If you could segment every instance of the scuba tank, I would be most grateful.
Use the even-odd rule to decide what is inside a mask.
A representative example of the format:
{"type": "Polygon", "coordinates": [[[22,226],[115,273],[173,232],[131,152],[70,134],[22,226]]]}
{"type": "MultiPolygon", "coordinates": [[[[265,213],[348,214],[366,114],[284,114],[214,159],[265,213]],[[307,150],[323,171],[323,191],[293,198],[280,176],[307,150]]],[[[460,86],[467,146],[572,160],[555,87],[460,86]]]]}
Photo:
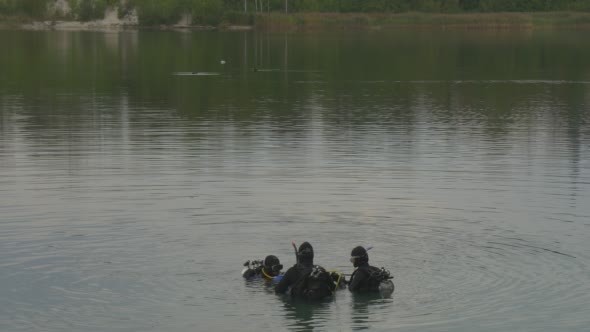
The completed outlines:
{"type": "Polygon", "coordinates": [[[244,268],[241,272],[241,274],[244,278],[249,279],[258,275],[259,275],[263,266],[263,261],[261,260],[248,260],[243,264],[244,268]]]}
{"type": "Polygon", "coordinates": [[[390,297],[394,290],[394,285],[391,279],[393,279],[389,271],[382,267],[382,268],[372,273],[370,278],[372,279],[374,278],[379,283],[377,288],[381,296],[384,298],[390,297]]]}

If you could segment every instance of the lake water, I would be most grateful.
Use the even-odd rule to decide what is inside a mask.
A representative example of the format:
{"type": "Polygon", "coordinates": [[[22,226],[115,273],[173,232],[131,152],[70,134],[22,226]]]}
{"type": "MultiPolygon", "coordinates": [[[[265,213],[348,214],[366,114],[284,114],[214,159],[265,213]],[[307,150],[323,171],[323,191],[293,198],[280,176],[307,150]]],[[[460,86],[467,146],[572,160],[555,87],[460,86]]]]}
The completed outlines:
{"type": "Polygon", "coordinates": [[[586,31],[507,31],[449,32],[403,30],[396,32],[287,33],[134,31],[116,32],[0,32],[0,331],[236,331],[303,330],[440,331],[588,331],[590,306],[590,50],[586,31]],[[275,253],[287,268],[295,262],[290,241],[313,243],[318,265],[351,274],[350,251],[356,245],[372,245],[370,263],[390,269],[397,287],[392,298],[361,297],[342,291],[325,304],[300,304],[275,295],[260,283],[245,283],[240,276],[243,261],[275,253]]]}

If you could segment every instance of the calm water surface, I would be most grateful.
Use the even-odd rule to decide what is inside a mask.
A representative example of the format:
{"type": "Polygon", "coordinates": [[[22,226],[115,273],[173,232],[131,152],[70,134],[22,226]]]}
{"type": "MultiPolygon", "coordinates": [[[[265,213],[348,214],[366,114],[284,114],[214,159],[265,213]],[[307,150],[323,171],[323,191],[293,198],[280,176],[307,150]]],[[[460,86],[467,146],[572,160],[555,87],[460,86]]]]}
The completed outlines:
{"type": "Polygon", "coordinates": [[[445,32],[421,31],[300,34],[130,31],[118,33],[0,31],[0,331],[212,331],[258,330],[495,331],[587,331],[590,324],[590,50],[586,32],[445,32]],[[397,289],[391,299],[357,297],[343,291],[328,303],[305,305],[276,296],[261,284],[244,282],[239,275],[243,261],[273,253],[287,266],[295,263],[290,242],[310,241],[316,249],[316,264],[350,273],[349,252],[356,244],[373,245],[371,263],[391,269],[397,289]]]}

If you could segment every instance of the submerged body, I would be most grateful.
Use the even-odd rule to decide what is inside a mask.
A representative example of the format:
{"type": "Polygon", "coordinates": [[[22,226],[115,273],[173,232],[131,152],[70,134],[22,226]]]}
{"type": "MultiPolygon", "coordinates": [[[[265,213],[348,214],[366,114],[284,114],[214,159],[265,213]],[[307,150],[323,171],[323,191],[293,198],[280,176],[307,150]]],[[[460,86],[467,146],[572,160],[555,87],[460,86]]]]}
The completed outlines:
{"type": "Polygon", "coordinates": [[[275,288],[275,292],[280,294],[285,293],[291,288],[291,294],[293,295],[292,287],[303,277],[311,272],[313,268],[313,262],[308,262],[304,263],[296,263],[293,267],[289,268],[275,288]]]}
{"type": "Polygon", "coordinates": [[[394,283],[389,279],[393,278],[388,271],[383,268],[379,268],[369,265],[369,260],[367,251],[361,246],[354,248],[351,254],[351,261],[356,269],[351,276],[348,288],[351,292],[358,293],[367,293],[372,292],[379,293],[384,297],[388,297],[394,292],[394,283]]]}
{"type": "Polygon", "coordinates": [[[292,297],[310,300],[320,300],[332,295],[335,289],[335,285],[331,275],[322,267],[313,264],[313,248],[309,243],[304,242],[297,251],[297,263],[287,271],[282,279],[275,288],[276,294],[282,294],[288,292],[292,297]]]}
{"type": "Polygon", "coordinates": [[[262,278],[266,281],[272,281],[276,282],[280,281],[283,275],[281,273],[282,266],[278,258],[273,255],[268,255],[264,261],[258,260],[248,261],[243,265],[246,267],[242,272],[242,276],[246,279],[262,278]]]}
{"type": "Polygon", "coordinates": [[[388,297],[394,292],[394,285],[391,279],[389,272],[382,268],[380,269],[367,263],[358,267],[352,275],[348,287],[351,292],[360,293],[378,292],[384,297],[388,297]]]}
{"type": "Polygon", "coordinates": [[[348,288],[351,292],[363,292],[378,291],[380,281],[375,279],[376,278],[371,278],[372,274],[378,273],[379,269],[375,267],[371,266],[367,263],[365,263],[358,266],[351,276],[348,288]]]}
{"type": "Polygon", "coordinates": [[[297,263],[293,266],[287,270],[284,276],[275,288],[275,292],[278,294],[286,293],[289,288],[294,286],[296,282],[306,275],[312,272],[313,266],[313,260],[314,256],[313,247],[307,242],[303,242],[300,246],[296,253],[297,255],[297,263]]]}

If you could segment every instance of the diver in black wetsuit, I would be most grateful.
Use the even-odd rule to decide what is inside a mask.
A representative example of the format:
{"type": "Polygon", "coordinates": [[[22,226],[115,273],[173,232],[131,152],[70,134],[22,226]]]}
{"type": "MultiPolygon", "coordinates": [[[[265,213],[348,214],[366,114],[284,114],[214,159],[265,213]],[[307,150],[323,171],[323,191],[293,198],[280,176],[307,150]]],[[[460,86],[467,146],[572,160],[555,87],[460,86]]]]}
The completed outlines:
{"type": "Polygon", "coordinates": [[[271,281],[281,274],[280,273],[283,267],[280,263],[279,259],[273,255],[267,255],[264,261],[248,261],[243,265],[247,267],[242,273],[242,276],[247,279],[251,279],[257,277],[262,277],[267,281],[271,281]]]}
{"type": "Polygon", "coordinates": [[[331,274],[322,267],[314,264],[313,259],[314,255],[313,248],[308,242],[304,242],[296,252],[297,256],[297,263],[287,271],[283,277],[275,287],[275,293],[279,294],[284,293],[290,288],[289,294],[293,297],[306,300],[315,301],[324,299],[333,295],[340,280],[341,275],[336,273],[331,274]]]}
{"type": "Polygon", "coordinates": [[[289,268],[279,283],[275,287],[275,293],[279,294],[283,294],[299,280],[299,279],[308,274],[312,271],[314,265],[313,264],[314,253],[313,248],[308,242],[303,242],[299,247],[297,254],[297,263],[293,267],[289,268]]]}
{"type": "Polygon", "coordinates": [[[393,284],[390,279],[392,278],[388,271],[371,266],[368,263],[369,259],[367,251],[361,246],[357,246],[352,251],[350,260],[357,269],[352,274],[348,287],[351,292],[380,292],[384,295],[390,295],[393,291],[393,284]]]}

